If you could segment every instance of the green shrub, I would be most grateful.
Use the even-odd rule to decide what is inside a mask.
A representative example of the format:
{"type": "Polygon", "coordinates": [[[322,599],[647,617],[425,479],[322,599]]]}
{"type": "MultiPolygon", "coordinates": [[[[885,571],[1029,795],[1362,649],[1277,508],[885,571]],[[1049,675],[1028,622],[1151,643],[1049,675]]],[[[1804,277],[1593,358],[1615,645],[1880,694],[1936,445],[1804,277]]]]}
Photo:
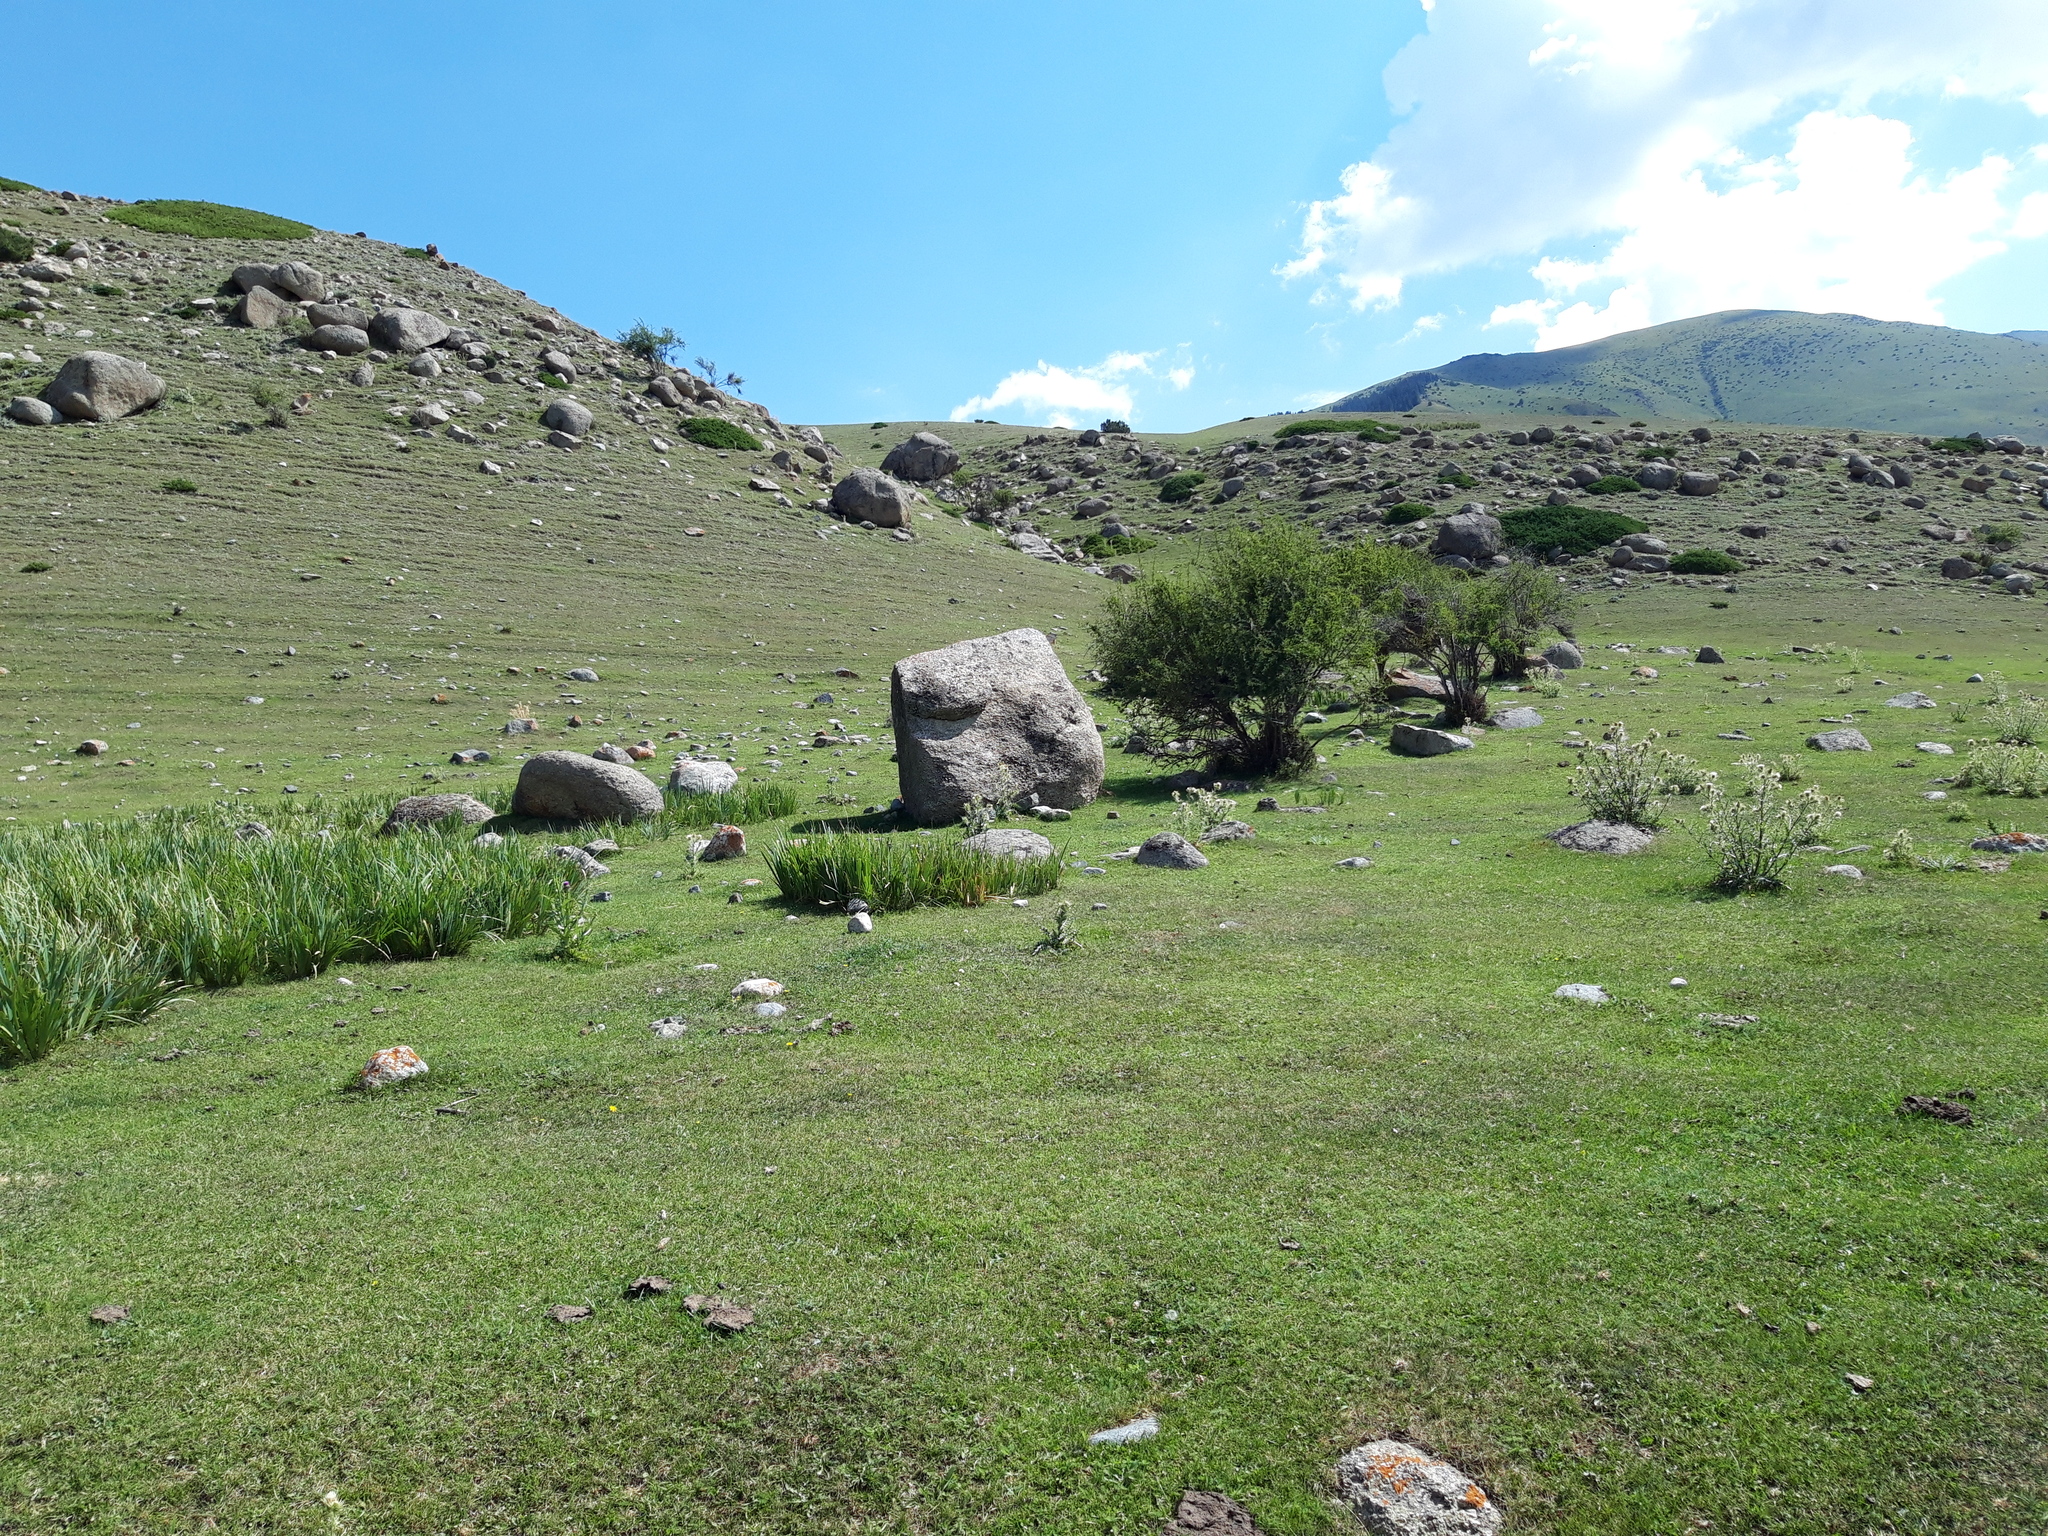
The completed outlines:
{"type": "Polygon", "coordinates": [[[1191,499],[1196,488],[1207,480],[1207,475],[1201,471],[1183,471],[1169,476],[1159,483],[1158,500],[1168,503],[1181,503],[1191,499]]]}
{"type": "Polygon", "coordinates": [[[643,320],[636,320],[633,326],[620,334],[617,339],[623,349],[653,370],[670,363],[671,355],[687,344],[669,327],[656,331],[643,320]]]}
{"type": "Polygon", "coordinates": [[[2021,524],[2014,522],[1999,522],[1984,525],[1975,530],[1977,537],[1989,548],[2000,551],[2010,550],[2019,544],[2025,536],[2025,529],[2021,524]]]}
{"type": "Polygon", "coordinates": [[[753,434],[733,423],[714,417],[689,417],[682,427],[683,435],[692,442],[715,449],[757,451],[763,446],[753,434]]]}
{"type": "Polygon", "coordinates": [[[1473,489],[1479,484],[1477,479],[1470,475],[1462,472],[1446,470],[1438,473],[1437,482],[1463,489],[1473,489]]]}
{"type": "Polygon", "coordinates": [[[22,574],[38,574],[50,571],[52,567],[50,563],[41,561],[30,561],[19,567],[22,574]]]}
{"type": "Polygon", "coordinates": [[[406,258],[424,261],[431,261],[435,259],[432,253],[423,248],[415,247],[404,247],[401,254],[406,258]]]}
{"type": "Polygon", "coordinates": [[[1567,506],[1542,506],[1511,512],[1501,518],[1504,535],[1513,546],[1542,553],[1561,548],[1569,556],[1582,556],[1604,547],[1629,534],[1648,532],[1648,523],[1614,511],[1567,506]]]}
{"type": "Polygon", "coordinates": [[[1669,450],[1660,446],[1648,445],[1640,448],[1637,457],[1644,462],[1653,462],[1665,459],[1669,450]]]}
{"type": "Polygon", "coordinates": [[[1403,502],[1386,509],[1383,520],[1387,526],[1401,526],[1419,521],[1431,515],[1433,509],[1426,504],[1413,502],[1403,502]]]}
{"type": "Polygon", "coordinates": [[[1619,475],[1607,475],[1595,480],[1584,488],[1590,494],[1598,496],[1639,493],[1642,488],[1636,480],[1627,476],[1619,475]]]}
{"type": "Polygon", "coordinates": [[[1632,741],[1623,722],[1607,726],[1601,743],[1587,752],[1569,780],[1568,793],[1582,801],[1589,819],[1652,829],[1658,827],[1664,793],[1694,793],[1707,778],[1692,760],[1658,746],[1659,732],[1652,731],[1644,738],[1632,741]]]}
{"type": "Polygon", "coordinates": [[[1675,574],[1722,576],[1738,573],[1746,568],[1739,560],[1721,551],[1708,549],[1687,550],[1672,559],[1669,568],[1675,574]]]}
{"type": "Polygon", "coordinates": [[[100,283],[90,285],[89,291],[97,296],[117,298],[125,296],[123,290],[110,284],[100,283]]]}
{"type": "Polygon", "coordinates": [[[2001,683],[1988,716],[1999,742],[2011,745],[2036,746],[2048,739],[2048,700],[2027,693],[2013,694],[2001,683]]]}
{"type": "Polygon", "coordinates": [[[1157,541],[1133,535],[1109,535],[1098,533],[1084,539],[1081,544],[1081,550],[1092,559],[1101,560],[1141,554],[1155,547],[1157,541]]]}
{"type": "Polygon", "coordinates": [[[1985,441],[1981,434],[1973,433],[1966,437],[1948,437],[1935,440],[1930,446],[1934,451],[1959,455],[1971,455],[1981,452],[1985,446],[1985,441]]]}
{"type": "Polygon", "coordinates": [[[43,190],[31,184],[11,178],[0,177],[0,190],[15,192],[33,192],[43,190]]]}
{"type": "Polygon", "coordinates": [[[1368,421],[1363,424],[1327,419],[1314,419],[1291,423],[1275,431],[1274,438],[1276,443],[1298,436],[1321,434],[1347,434],[1375,443],[1383,443],[1397,440],[1401,434],[1376,421],[1368,421]]]}
{"type": "Polygon", "coordinates": [[[1059,856],[1022,859],[976,852],[954,838],[839,833],[784,839],[769,849],[764,858],[785,899],[805,906],[840,905],[857,896],[877,911],[900,911],[923,905],[978,905],[995,895],[1033,896],[1056,889],[1063,869],[1059,856]]]}
{"type": "Polygon", "coordinates": [[[213,239],[297,240],[316,233],[310,225],[253,210],[207,202],[180,200],[150,200],[112,210],[105,216],[114,221],[150,232],[213,239]]]}
{"type": "Polygon", "coordinates": [[[10,227],[0,227],[0,259],[9,262],[26,262],[35,255],[34,242],[25,234],[10,227]]]}
{"type": "Polygon", "coordinates": [[[174,494],[196,494],[199,488],[196,483],[186,478],[178,477],[163,481],[160,488],[163,492],[174,494]]]}

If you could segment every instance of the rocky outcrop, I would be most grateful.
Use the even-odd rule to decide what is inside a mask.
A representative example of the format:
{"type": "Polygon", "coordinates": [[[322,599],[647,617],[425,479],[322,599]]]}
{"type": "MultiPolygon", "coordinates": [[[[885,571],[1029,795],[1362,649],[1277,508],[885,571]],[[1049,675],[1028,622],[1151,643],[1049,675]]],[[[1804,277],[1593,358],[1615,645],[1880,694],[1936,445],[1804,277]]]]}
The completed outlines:
{"type": "Polygon", "coordinates": [[[108,352],[90,351],[75,355],[63,365],[56,378],[42,393],[42,399],[61,415],[72,420],[109,421],[129,416],[158,404],[165,394],[165,383],[140,363],[108,352]]]}
{"type": "Polygon", "coordinates": [[[901,480],[917,483],[926,483],[942,479],[960,467],[961,457],[949,442],[930,432],[918,432],[895,448],[884,458],[881,468],[884,472],[901,480]]]}

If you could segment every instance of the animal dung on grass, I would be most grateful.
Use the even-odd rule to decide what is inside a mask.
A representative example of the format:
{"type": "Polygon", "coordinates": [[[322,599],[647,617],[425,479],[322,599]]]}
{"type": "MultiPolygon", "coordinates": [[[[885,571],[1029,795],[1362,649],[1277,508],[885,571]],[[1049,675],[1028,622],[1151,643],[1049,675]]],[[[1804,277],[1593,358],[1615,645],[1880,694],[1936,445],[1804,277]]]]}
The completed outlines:
{"type": "Polygon", "coordinates": [[[1161,1536],[1261,1536],[1261,1532],[1248,1511],[1221,1493],[1187,1489],[1179,1499],[1173,1519],[1162,1529],[1161,1536]]]}
{"type": "Polygon", "coordinates": [[[708,1328],[722,1334],[737,1334],[755,1322],[755,1314],[751,1309],[722,1298],[698,1294],[684,1297],[684,1308],[705,1323],[708,1328]]]}
{"type": "Polygon", "coordinates": [[[366,1090],[389,1086],[428,1074],[428,1064],[409,1046],[399,1045],[377,1050],[355,1077],[355,1085],[366,1090]]]}
{"type": "Polygon", "coordinates": [[[1338,1461],[1335,1472],[1339,1496],[1366,1529],[1378,1536],[1490,1536],[1500,1528],[1502,1513],[1479,1485],[1454,1466],[1413,1445],[1393,1440],[1376,1440],[1354,1449],[1338,1461]]]}
{"type": "Polygon", "coordinates": [[[1921,1095],[1906,1095],[1900,1107],[1903,1113],[1937,1119],[1949,1123],[1965,1126],[1973,1125],[1973,1113],[1967,1105],[1952,1099],[1921,1095]]]}
{"type": "Polygon", "coordinates": [[[130,1310],[127,1306],[118,1304],[105,1304],[92,1309],[89,1314],[90,1321],[101,1326],[112,1326],[128,1320],[130,1316],[130,1310]]]}
{"type": "Polygon", "coordinates": [[[380,829],[386,836],[417,826],[434,826],[451,817],[459,817],[466,825],[478,825],[490,821],[496,813],[485,803],[467,794],[447,793],[411,796],[402,799],[394,805],[380,829]]]}
{"type": "Polygon", "coordinates": [[[1623,855],[1637,853],[1650,846],[1656,836],[1651,830],[1626,823],[1590,820],[1561,829],[1549,835],[1549,839],[1565,850],[1600,854],[1623,855]]]}
{"type": "Polygon", "coordinates": [[[652,1275],[641,1275],[627,1285],[624,1294],[628,1299],[639,1299],[666,1294],[673,1289],[673,1282],[664,1277],[652,1275]]]}
{"type": "Polygon", "coordinates": [[[891,706],[898,756],[900,793],[908,816],[921,825],[936,826],[958,822],[971,799],[1003,786],[1020,799],[1035,794],[1038,803],[1070,810],[1090,803],[1100,791],[1104,770],[1102,741],[1087,702],[1069,679],[1048,638],[1037,629],[1023,628],[912,655],[897,663],[891,676],[891,706]]]}
{"type": "Polygon", "coordinates": [[[593,1309],[586,1305],[559,1304],[548,1308],[548,1316],[556,1322],[562,1324],[571,1324],[587,1320],[593,1316],[593,1309]]]}
{"type": "Polygon", "coordinates": [[[629,822],[660,813],[665,803],[660,788],[631,765],[604,762],[576,752],[552,751],[536,754],[522,765],[512,805],[515,814],[565,821],[629,822]]]}

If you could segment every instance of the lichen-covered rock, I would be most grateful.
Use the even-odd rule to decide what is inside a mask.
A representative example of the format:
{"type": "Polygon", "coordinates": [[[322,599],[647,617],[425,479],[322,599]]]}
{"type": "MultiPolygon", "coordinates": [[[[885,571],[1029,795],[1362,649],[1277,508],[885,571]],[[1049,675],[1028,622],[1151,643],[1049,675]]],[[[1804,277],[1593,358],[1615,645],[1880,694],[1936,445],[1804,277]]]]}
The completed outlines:
{"type": "Polygon", "coordinates": [[[384,834],[392,834],[411,827],[436,825],[452,816],[459,816],[466,825],[478,825],[490,821],[496,814],[488,804],[462,792],[408,796],[394,805],[380,831],[384,834]]]}
{"type": "Polygon", "coordinates": [[[368,330],[371,339],[382,349],[389,352],[417,353],[439,344],[449,336],[450,327],[436,315],[420,310],[400,308],[385,311],[372,318],[368,330]]]}
{"type": "Polygon", "coordinates": [[[558,820],[629,822],[661,812],[664,802],[659,787],[633,766],[602,762],[577,752],[549,751],[530,758],[522,766],[513,801],[514,814],[558,820]]]}
{"type": "Polygon", "coordinates": [[[387,1086],[429,1073],[428,1066],[411,1047],[400,1045],[379,1050],[372,1055],[356,1077],[356,1084],[366,1090],[387,1086]]]}
{"type": "Polygon", "coordinates": [[[831,501],[833,513],[848,521],[873,523],[876,527],[895,528],[903,525],[911,502],[906,487],[889,475],[872,468],[858,467],[841,479],[833,490],[831,501]]]}
{"type": "Polygon", "coordinates": [[[1841,728],[1811,735],[1807,739],[1806,744],[1809,748],[1825,752],[1858,751],[1872,751],[1870,744],[1860,731],[1852,728],[1841,728]]]}
{"type": "Polygon", "coordinates": [[[1379,1439],[1356,1448],[1339,1460],[1335,1469],[1339,1496],[1367,1529],[1377,1536],[1491,1536],[1500,1529],[1501,1512],[1481,1487],[1459,1469],[1408,1443],[1379,1439]]]}
{"type": "Polygon", "coordinates": [[[1179,869],[1195,869],[1207,867],[1209,860],[1197,847],[1182,835],[1171,831],[1161,831],[1147,838],[1132,859],[1133,864],[1149,867],[1179,869]]]}
{"type": "Polygon", "coordinates": [[[891,699],[901,795],[908,816],[924,826],[957,822],[972,797],[993,792],[1004,783],[1019,797],[1035,793],[1040,803],[1070,810],[1091,802],[1100,791],[1104,770],[1103,746],[1086,701],[1071,682],[1045,634],[1028,628],[958,643],[905,658],[892,670],[891,699]]]}
{"type": "Polygon", "coordinates": [[[923,483],[942,479],[960,467],[961,457],[949,442],[930,432],[918,432],[895,448],[884,459],[881,467],[884,472],[905,481],[923,483]]]}
{"type": "Polygon", "coordinates": [[[714,862],[745,857],[747,852],[745,832],[739,827],[728,824],[716,827],[698,855],[701,862],[714,862]]]}
{"type": "Polygon", "coordinates": [[[671,792],[682,794],[723,794],[734,788],[740,776],[732,765],[721,761],[693,759],[679,756],[675,760],[668,779],[668,787],[671,792]]]}
{"type": "Polygon", "coordinates": [[[1632,854],[1648,847],[1654,839],[1654,831],[1633,825],[1596,820],[1589,820],[1562,829],[1548,836],[1560,847],[1572,851],[1616,855],[1632,854]]]}

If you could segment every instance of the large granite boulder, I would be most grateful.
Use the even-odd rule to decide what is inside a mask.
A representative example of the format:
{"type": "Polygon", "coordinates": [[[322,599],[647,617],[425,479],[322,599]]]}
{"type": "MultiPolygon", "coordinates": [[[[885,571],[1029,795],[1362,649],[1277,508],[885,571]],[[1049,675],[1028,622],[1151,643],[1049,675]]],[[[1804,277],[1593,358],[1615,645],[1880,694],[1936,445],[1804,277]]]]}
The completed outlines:
{"type": "Polygon", "coordinates": [[[677,756],[669,774],[668,786],[670,791],[679,794],[723,794],[735,788],[739,777],[738,770],[726,762],[677,756]]]}
{"type": "Polygon", "coordinates": [[[1501,553],[1506,543],[1501,521],[1476,506],[1473,510],[1459,512],[1444,520],[1436,532],[1433,548],[1436,555],[1461,557],[1476,563],[1484,562],[1501,553]]]}
{"type": "Polygon", "coordinates": [[[426,311],[400,308],[385,311],[373,317],[368,328],[368,333],[377,346],[389,352],[417,353],[438,345],[447,338],[450,328],[441,318],[426,311]]]}
{"type": "Polygon", "coordinates": [[[961,457],[949,442],[929,432],[918,432],[895,448],[884,458],[881,468],[884,472],[902,480],[921,483],[936,481],[952,473],[960,467],[961,457]]]}
{"type": "Polygon", "coordinates": [[[275,289],[265,286],[256,286],[247,290],[231,312],[231,323],[250,328],[275,329],[298,314],[297,306],[275,289]]]}
{"type": "Polygon", "coordinates": [[[606,762],[575,752],[549,751],[528,759],[521,768],[512,806],[514,814],[558,820],[628,822],[659,813],[665,807],[661,789],[634,766],[606,762]]]}
{"type": "Polygon", "coordinates": [[[167,389],[163,381],[138,362],[108,352],[90,351],[71,356],[60,370],[55,380],[42,392],[41,398],[61,415],[73,420],[108,421],[129,416],[160,403],[167,389]]]}
{"type": "Polygon", "coordinates": [[[922,825],[943,825],[959,820],[972,796],[994,791],[1005,780],[1018,797],[1037,796],[1039,803],[1070,810],[1091,802],[1100,791],[1104,770],[1104,751],[1088,705],[1068,677],[1045,634],[1026,627],[991,637],[972,639],[905,658],[892,670],[891,697],[901,793],[907,815],[922,825]]]}
{"type": "Polygon", "coordinates": [[[1390,734],[1390,749],[1399,755],[1421,757],[1440,755],[1472,748],[1473,742],[1469,737],[1446,730],[1404,723],[1395,723],[1390,734]]]}
{"type": "Polygon", "coordinates": [[[835,485],[831,500],[834,513],[847,521],[871,523],[878,527],[895,528],[903,525],[909,508],[909,494],[904,485],[882,471],[860,466],[853,470],[835,485]]]}
{"type": "Polygon", "coordinates": [[[569,397],[560,397],[550,402],[541,419],[543,425],[578,438],[588,435],[594,423],[594,414],[582,402],[569,397]]]}

